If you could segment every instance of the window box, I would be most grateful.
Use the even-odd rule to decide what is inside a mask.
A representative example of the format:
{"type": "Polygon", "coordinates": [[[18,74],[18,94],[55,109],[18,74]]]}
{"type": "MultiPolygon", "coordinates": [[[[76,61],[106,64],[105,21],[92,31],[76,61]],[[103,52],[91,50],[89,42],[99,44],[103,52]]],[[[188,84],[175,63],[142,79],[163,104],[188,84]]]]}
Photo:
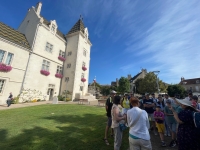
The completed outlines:
{"type": "Polygon", "coordinates": [[[67,59],[61,56],[58,56],[58,59],[62,61],[65,61],[67,59]]]}
{"type": "Polygon", "coordinates": [[[87,69],[84,65],[82,68],[83,71],[86,71],[87,69]]]}
{"type": "Polygon", "coordinates": [[[50,72],[45,70],[41,70],[40,73],[46,76],[47,76],[51,73],[50,72]]]}
{"type": "Polygon", "coordinates": [[[55,77],[60,78],[64,77],[63,76],[62,74],[57,73],[56,72],[55,77]]]}
{"type": "Polygon", "coordinates": [[[85,78],[81,78],[81,81],[84,82],[87,80],[85,78]]]}
{"type": "Polygon", "coordinates": [[[12,70],[12,67],[9,65],[5,65],[7,64],[0,63],[0,71],[3,72],[8,72],[12,70]]]}

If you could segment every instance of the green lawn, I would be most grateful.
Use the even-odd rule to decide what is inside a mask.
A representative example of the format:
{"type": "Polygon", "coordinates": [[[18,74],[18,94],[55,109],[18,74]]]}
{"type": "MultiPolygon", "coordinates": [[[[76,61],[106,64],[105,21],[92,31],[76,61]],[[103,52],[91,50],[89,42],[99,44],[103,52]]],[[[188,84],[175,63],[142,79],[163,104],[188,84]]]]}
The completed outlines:
{"type": "MultiPolygon", "coordinates": [[[[45,105],[22,108],[5,110],[0,111],[0,150],[113,150],[113,138],[109,137],[110,146],[105,145],[103,140],[106,122],[105,109],[102,107],[91,106],[77,105],[45,105]]],[[[121,150],[127,150],[128,146],[128,129],[124,133],[122,145],[121,150]]],[[[152,138],[152,144],[155,145],[155,144],[159,145],[160,140],[159,140],[158,136],[152,138]]],[[[154,149],[161,149],[160,147],[154,146],[154,149]]]]}
{"type": "Polygon", "coordinates": [[[113,144],[113,139],[109,139],[110,143],[112,143],[109,147],[104,144],[103,139],[106,122],[105,109],[101,107],[94,107],[75,105],[40,105],[42,106],[37,106],[22,108],[6,110],[0,111],[0,119],[1,123],[0,134],[0,150],[11,150],[16,149],[23,150],[27,150],[31,149],[36,150],[85,150],[94,149],[101,150],[112,149],[113,144]]]}

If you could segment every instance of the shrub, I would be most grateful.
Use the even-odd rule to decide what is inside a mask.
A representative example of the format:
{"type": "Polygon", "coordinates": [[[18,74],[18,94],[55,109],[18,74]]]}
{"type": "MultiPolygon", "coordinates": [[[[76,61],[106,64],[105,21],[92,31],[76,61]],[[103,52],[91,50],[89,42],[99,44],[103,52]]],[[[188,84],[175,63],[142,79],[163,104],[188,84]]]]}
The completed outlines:
{"type": "Polygon", "coordinates": [[[12,104],[16,104],[19,103],[19,96],[16,97],[15,96],[11,102],[12,104]]]}
{"type": "Polygon", "coordinates": [[[37,102],[40,102],[41,100],[42,99],[38,99],[37,102]]]}
{"type": "Polygon", "coordinates": [[[59,101],[64,101],[66,99],[61,95],[59,95],[58,98],[59,101]]]}
{"type": "Polygon", "coordinates": [[[66,98],[66,101],[71,101],[71,99],[70,98],[66,98]]]}

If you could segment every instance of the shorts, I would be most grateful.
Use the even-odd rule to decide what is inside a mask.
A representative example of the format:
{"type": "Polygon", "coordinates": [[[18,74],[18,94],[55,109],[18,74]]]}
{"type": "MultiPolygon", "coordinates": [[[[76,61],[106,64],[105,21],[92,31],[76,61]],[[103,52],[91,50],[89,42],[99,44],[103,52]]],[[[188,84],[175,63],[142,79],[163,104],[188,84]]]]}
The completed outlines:
{"type": "Polygon", "coordinates": [[[149,121],[155,121],[153,112],[152,114],[149,114],[148,112],[148,117],[149,121]]]}
{"type": "Polygon", "coordinates": [[[171,132],[175,132],[176,134],[177,124],[178,123],[168,123],[168,125],[170,129],[171,132]]]}
{"type": "Polygon", "coordinates": [[[107,126],[110,127],[111,127],[112,123],[112,118],[110,117],[108,117],[107,122],[107,126]]]}
{"type": "Polygon", "coordinates": [[[164,133],[165,131],[165,127],[163,123],[159,124],[160,123],[156,123],[156,127],[157,127],[159,133],[164,133]]]}

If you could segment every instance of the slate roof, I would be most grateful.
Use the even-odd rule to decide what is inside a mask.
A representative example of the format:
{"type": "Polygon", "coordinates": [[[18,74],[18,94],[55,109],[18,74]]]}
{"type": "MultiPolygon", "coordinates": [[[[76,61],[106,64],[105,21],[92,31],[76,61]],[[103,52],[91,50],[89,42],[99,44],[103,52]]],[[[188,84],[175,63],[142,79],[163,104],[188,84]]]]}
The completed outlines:
{"type": "Polygon", "coordinates": [[[68,35],[74,33],[78,31],[81,31],[84,35],[84,32],[85,28],[82,20],[80,18],[76,23],[67,34],[68,35]]]}
{"type": "Polygon", "coordinates": [[[142,72],[139,73],[135,75],[135,76],[130,79],[130,81],[134,81],[142,72]]]}
{"type": "MultiPolygon", "coordinates": [[[[57,29],[57,33],[56,34],[60,36],[62,39],[66,40],[65,37],[65,36],[61,31],[57,29]]],[[[50,22],[48,20],[43,17],[44,21],[42,22],[47,26],[51,25],[50,24],[50,22]]]]}
{"type": "Polygon", "coordinates": [[[25,35],[14,29],[1,22],[0,23],[0,37],[1,37],[7,40],[16,44],[25,48],[30,49],[30,46],[25,36],[25,35]]]}
{"type": "Polygon", "coordinates": [[[200,78],[195,78],[193,79],[185,79],[178,84],[182,84],[187,85],[194,84],[200,84],[200,79],[200,78]],[[197,81],[198,79],[199,81],[198,80],[199,83],[197,83],[197,81]]]}

